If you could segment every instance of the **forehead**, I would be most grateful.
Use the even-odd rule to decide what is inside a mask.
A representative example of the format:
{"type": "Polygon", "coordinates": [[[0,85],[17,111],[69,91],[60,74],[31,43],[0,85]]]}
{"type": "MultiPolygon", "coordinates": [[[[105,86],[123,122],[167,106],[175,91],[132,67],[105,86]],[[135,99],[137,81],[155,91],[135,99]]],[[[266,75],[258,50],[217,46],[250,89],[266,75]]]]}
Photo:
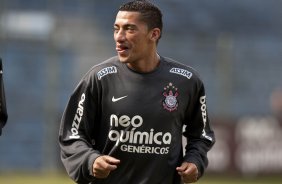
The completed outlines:
{"type": "Polygon", "coordinates": [[[117,14],[115,22],[116,25],[134,24],[136,25],[139,24],[145,24],[145,23],[141,21],[141,13],[137,12],[127,11],[119,11],[117,14]]]}

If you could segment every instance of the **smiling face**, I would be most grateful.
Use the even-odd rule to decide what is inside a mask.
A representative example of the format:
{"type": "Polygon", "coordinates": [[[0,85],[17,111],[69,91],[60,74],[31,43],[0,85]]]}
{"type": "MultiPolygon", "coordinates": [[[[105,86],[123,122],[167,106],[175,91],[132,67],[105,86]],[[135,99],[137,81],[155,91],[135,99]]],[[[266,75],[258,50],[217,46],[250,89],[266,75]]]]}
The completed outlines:
{"type": "Polygon", "coordinates": [[[160,29],[156,28],[149,30],[147,24],[141,20],[140,16],[142,15],[138,12],[130,11],[119,11],[116,17],[114,25],[114,38],[116,45],[116,50],[120,61],[124,63],[135,64],[133,63],[140,62],[145,60],[149,60],[156,52],[156,43],[160,35],[160,29]]]}

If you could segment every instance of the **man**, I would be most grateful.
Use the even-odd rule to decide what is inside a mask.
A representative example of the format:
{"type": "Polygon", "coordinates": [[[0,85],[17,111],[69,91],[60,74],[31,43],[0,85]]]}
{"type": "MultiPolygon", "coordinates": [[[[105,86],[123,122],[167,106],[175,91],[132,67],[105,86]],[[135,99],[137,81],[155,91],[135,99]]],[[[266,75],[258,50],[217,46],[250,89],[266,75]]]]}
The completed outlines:
{"type": "Polygon", "coordinates": [[[8,116],[7,114],[6,103],[4,87],[3,76],[3,74],[2,61],[0,57],[0,89],[1,87],[0,92],[0,136],[2,133],[2,129],[5,125],[7,121],[8,116]]]}
{"type": "Polygon", "coordinates": [[[202,176],[207,165],[207,153],[214,143],[214,135],[209,125],[204,87],[196,72],[191,68],[173,60],[157,55],[157,44],[162,32],[162,15],[160,10],[154,5],[147,1],[140,0],[126,3],[119,8],[114,25],[114,38],[116,45],[117,57],[111,58],[92,68],[82,79],[72,95],[62,118],[59,138],[61,149],[61,155],[62,161],[70,177],[79,183],[112,184],[171,184],[196,182],[202,176]],[[182,149],[182,129],[186,125],[184,135],[188,140],[184,157],[182,149]]]}

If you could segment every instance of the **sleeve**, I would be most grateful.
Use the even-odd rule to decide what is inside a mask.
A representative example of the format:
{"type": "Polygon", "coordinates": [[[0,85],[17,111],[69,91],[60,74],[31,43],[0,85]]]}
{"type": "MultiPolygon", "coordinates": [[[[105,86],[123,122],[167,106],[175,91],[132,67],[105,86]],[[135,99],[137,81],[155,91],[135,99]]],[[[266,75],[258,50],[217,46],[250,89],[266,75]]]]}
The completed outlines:
{"type": "Polygon", "coordinates": [[[95,83],[91,81],[91,77],[85,77],[79,84],[70,98],[62,117],[61,122],[59,134],[59,142],[61,150],[61,159],[64,166],[68,174],[75,182],[83,184],[91,182],[95,179],[92,172],[92,165],[95,159],[101,155],[99,151],[94,149],[95,141],[93,137],[93,130],[95,127],[95,123],[94,123],[97,119],[98,114],[97,101],[94,95],[98,95],[93,91],[97,90],[94,84],[95,83]]]}
{"type": "Polygon", "coordinates": [[[1,57],[0,60],[0,136],[2,132],[2,129],[5,125],[7,121],[8,117],[6,105],[5,91],[4,88],[3,75],[2,64],[1,57]]]}
{"type": "Polygon", "coordinates": [[[197,166],[199,173],[199,178],[203,175],[206,168],[208,164],[207,152],[211,149],[215,142],[215,138],[214,133],[210,126],[210,122],[207,111],[207,107],[205,91],[203,83],[199,80],[195,89],[195,93],[192,97],[192,101],[193,101],[190,105],[187,115],[188,115],[187,120],[186,129],[185,127],[184,135],[187,139],[187,144],[185,150],[184,161],[193,163],[197,166]]]}

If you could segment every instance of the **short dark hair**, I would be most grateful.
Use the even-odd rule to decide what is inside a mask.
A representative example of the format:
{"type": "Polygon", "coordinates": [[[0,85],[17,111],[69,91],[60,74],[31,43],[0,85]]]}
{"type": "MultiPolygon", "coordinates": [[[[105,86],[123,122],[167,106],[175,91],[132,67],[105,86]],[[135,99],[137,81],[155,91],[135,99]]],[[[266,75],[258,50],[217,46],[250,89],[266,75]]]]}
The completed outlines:
{"type": "Polygon", "coordinates": [[[155,5],[149,1],[147,0],[135,0],[126,3],[120,6],[119,11],[130,11],[137,12],[141,13],[142,18],[141,18],[147,25],[150,30],[154,28],[159,28],[160,30],[160,35],[159,39],[161,38],[163,26],[162,17],[162,13],[160,9],[155,5]]]}

